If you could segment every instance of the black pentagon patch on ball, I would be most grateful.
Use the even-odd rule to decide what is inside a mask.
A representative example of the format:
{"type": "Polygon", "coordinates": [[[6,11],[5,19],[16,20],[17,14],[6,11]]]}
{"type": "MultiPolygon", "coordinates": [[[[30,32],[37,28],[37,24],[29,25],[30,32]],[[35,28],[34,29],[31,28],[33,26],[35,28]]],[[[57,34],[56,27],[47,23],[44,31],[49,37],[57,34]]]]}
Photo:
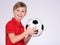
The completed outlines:
{"type": "Polygon", "coordinates": [[[34,24],[38,24],[38,21],[37,20],[33,20],[32,24],[33,23],[34,24]]]}
{"type": "Polygon", "coordinates": [[[27,23],[26,28],[26,30],[29,25],[27,23]]]}
{"type": "Polygon", "coordinates": [[[43,31],[44,29],[44,25],[42,23],[41,28],[43,31]]]}

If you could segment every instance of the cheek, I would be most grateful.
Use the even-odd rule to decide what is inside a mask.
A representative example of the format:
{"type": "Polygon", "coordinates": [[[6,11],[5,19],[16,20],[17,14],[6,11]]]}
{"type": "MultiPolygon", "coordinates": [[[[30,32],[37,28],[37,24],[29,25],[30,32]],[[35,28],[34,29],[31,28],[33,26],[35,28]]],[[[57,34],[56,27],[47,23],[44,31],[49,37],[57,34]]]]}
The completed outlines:
{"type": "Polygon", "coordinates": [[[14,16],[16,17],[18,13],[16,12],[14,12],[14,16]]]}
{"type": "Polygon", "coordinates": [[[16,15],[20,13],[16,12],[15,12],[16,15]]]}
{"type": "Polygon", "coordinates": [[[27,14],[25,12],[21,14],[24,16],[27,14]]]}
{"type": "Polygon", "coordinates": [[[15,16],[17,14],[15,10],[14,13],[15,16]]]}
{"type": "Polygon", "coordinates": [[[19,12],[15,11],[14,12],[15,15],[19,14],[19,12]]]}

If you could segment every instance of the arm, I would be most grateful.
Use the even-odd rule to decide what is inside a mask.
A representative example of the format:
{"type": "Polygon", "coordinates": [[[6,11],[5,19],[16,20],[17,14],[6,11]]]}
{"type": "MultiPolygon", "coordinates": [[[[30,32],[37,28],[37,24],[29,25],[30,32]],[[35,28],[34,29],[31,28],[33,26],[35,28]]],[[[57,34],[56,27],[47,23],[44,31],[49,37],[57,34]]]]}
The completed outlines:
{"type": "Polygon", "coordinates": [[[8,34],[8,35],[10,39],[13,44],[23,39],[28,33],[26,32],[23,33],[19,35],[16,35],[13,33],[8,34]]]}
{"type": "Polygon", "coordinates": [[[29,42],[30,38],[31,40],[31,35],[29,35],[24,39],[25,45],[29,42]]]}
{"type": "MultiPolygon", "coordinates": [[[[14,33],[10,33],[8,35],[12,43],[15,44],[17,42],[21,40],[27,35],[30,35],[30,34],[37,33],[35,31],[36,28],[31,28],[29,27],[27,28],[27,31],[23,32],[22,34],[16,35],[14,33]]],[[[28,38],[29,36],[25,39],[26,40],[25,43],[27,43],[29,41],[30,38],[28,38]],[[28,38],[28,39],[27,38],[28,38]]]]}

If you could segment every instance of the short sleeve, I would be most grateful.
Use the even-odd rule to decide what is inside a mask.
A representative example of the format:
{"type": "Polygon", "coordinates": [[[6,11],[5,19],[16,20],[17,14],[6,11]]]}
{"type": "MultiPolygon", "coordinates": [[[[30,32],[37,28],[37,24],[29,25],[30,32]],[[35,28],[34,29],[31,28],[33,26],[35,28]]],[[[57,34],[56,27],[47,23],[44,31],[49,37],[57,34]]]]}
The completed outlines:
{"type": "Polygon", "coordinates": [[[12,23],[8,23],[6,26],[6,32],[7,34],[11,33],[15,33],[14,29],[15,31],[14,26],[12,23]]]}

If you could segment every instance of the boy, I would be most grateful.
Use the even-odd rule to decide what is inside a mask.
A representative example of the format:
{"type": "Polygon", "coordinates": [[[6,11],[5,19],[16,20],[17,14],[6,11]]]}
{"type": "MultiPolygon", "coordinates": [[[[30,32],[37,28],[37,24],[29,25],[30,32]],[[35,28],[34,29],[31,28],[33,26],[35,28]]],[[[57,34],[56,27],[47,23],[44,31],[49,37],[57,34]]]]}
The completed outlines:
{"type": "Polygon", "coordinates": [[[29,41],[31,37],[30,34],[32,34],[37,33],[35,31],[36,27],[31,28],[29,27],[26,29],[24,29],[23,25],[22,25],[21,21],[26,14],[27,10],[27,7],[25,3],[21,2],[17,2],[14,6],[13,8],[13,12],[14,16],[6,25],[6,45],[26,45],[28,41],[29,41]],[[25,38],[25,37],[27,34],[28,36],[25,38]],[[23,30],[27,30],[25,31],[23,30]],[[33,32],[33,30],[34,30],[34,31],[33,32]]]}

